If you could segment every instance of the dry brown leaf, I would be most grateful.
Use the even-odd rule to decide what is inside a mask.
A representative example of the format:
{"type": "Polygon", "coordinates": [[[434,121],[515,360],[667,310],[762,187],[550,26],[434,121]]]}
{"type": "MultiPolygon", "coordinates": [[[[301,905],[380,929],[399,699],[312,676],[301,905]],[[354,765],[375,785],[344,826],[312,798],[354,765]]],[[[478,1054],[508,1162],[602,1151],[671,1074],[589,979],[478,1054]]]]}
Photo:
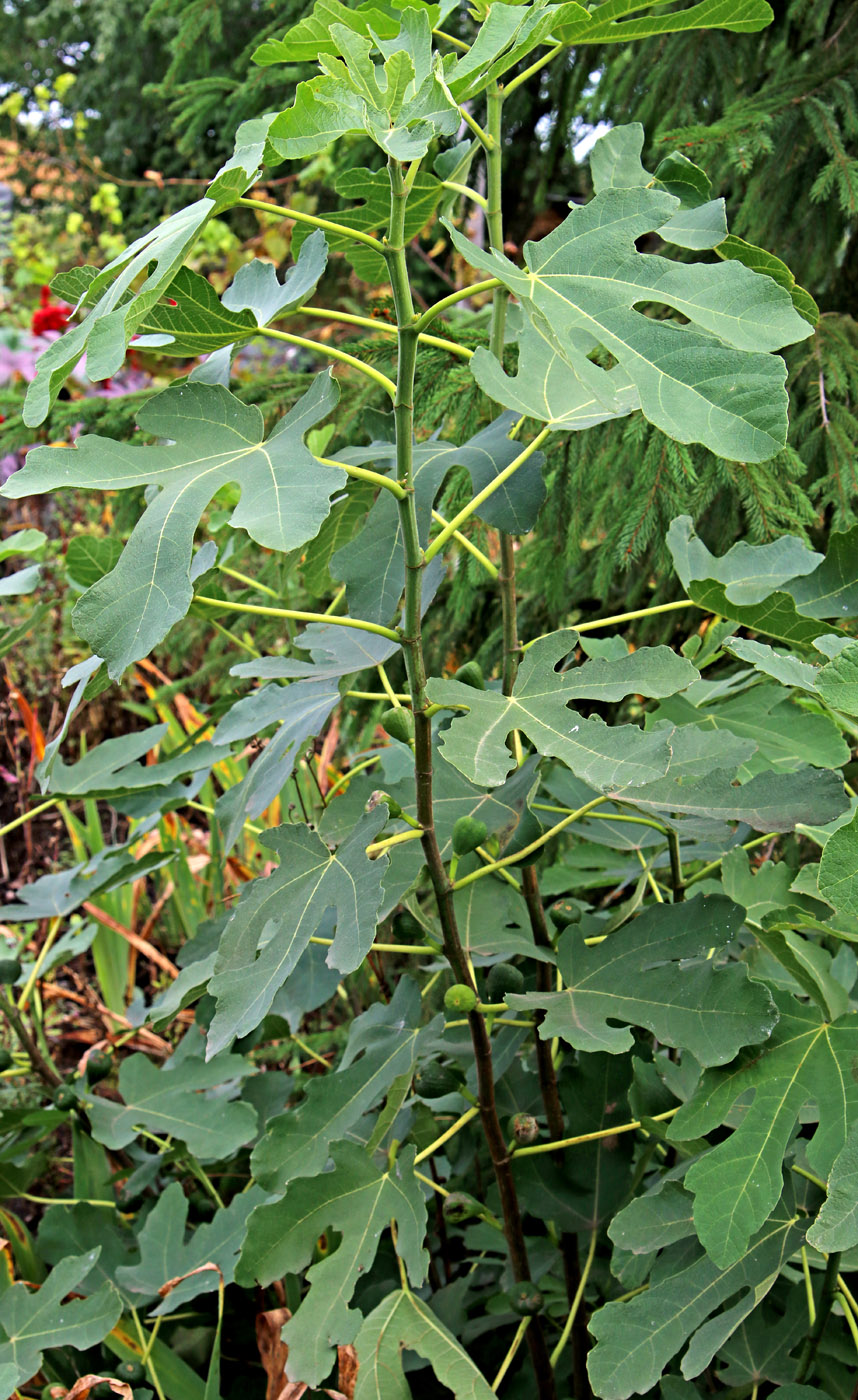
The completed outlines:
{"type": "Polygon", "coordinates": [[[212,1262],[207,1262],[202,1265],[195,1268],[182,1275],[174,1277],[163,1284],[158,1291],[160,1297],[166,1297],[178,1284],[186,1279],[202,1273],[211,1271],[216,1272],[219,1276],[223,1285],[223,1274],[219,1266],[212,1262]]]}
{"type": "MultiPolygon", "coordinates": [[[[356,1351],[353,1345],[338,1346],[338,1386],[344,1400],[354,1400],[354,1395],[359,1364],[356,1351]]],[[[333,1396],[336,1392],[328,1392],[333,1396]]]]}
{"type": "Polygon", "coordinates": [[[94,1374],[89,1374],[79,1378],[65,1395],[63,1400],[85,1400],[95,1386],[102,1383],[108,1383],[112,1391],[123,1400],[133,1400],[133,1392],[128,1384],[111,1377],[94,1374]]]}
{"type": "Polygon", "coordinates": [[[288,1347],[281,1337],[282,1328],[292,1315],[288,1308],[283,1307],[256,1314],[256,1337],[261,1362],[266,1373],[267,1381],[265,1400],[279,1400],[284,1385],[286,1361],[288,1357],[288,1347]]]}
{"type": "MultiPolygon", "coordinates": [[[[309,1388],[305,1382],[285,1379],[285,1369],[289,1352],[288,1344],[281,1339],[282,1328],[292,1317],[291,1311],[284,1306],[256,1314],[256,1329],[257,1344],[261,1361],[267,1377],[265,1400],[302,1400],[309,1388]]],[[[357,1356],[353,1346],[338,1346],[338,1390],[324,1390],[331,1400],[353,1400],[358,1367],[357,1356]]]]}

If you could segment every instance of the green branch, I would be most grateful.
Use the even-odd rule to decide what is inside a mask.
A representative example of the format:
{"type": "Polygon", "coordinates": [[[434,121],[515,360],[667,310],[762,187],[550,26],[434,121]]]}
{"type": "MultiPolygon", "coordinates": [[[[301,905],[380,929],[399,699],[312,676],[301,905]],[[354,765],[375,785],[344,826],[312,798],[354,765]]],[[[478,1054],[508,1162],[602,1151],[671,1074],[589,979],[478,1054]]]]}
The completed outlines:
{"type": "MultiPolygon", "coordinates": [[[[515,1148],[515,1157],[555,1152],[570,1147],[634,1131],[644,1127],[639,1119],[624,1124],[607,1128],[557,1141],[549,1141],[515,1148]]],[[[678,1112],[681,1104],[659,1115],[654,1115],[647,1121],[658,1122],[669,1120],[678,1112]]]]}
{"type": "Polygon", "coordinates": [[[395,398],[395,385],[386,375],[352,355],[334,346],[322,344],[304,337],[298,336],[269,327],[260,327],[257,333],[264,336],[306,349],[349,366],[372,380],[385,390],[391,398],[395,398]]]}
{"type": "Polygon", "coordinates": [[[280,618],[308,623],[323,623],[370,632],[398,643],[400,639],[399,634],[392,629],[366,621],[347,617],[337,617],[319,613],[232,602],[197,594],[192,602],[228,611],[280,618]]]}
{"type": "MultiPolygon", "coordinates": [[[[381,319],[375,319],[354,314],[307,306],[301,306],[292,315],[304,315],[361,327],[395,336],[397,332],[397,326],[381,319]]],[[[473,357],[474,351],[447,338],[419,333],[418,338],[420,343],[434,346],[469,361],[473,357]]]]}
{"type": "Polygon", "coordinates": [[[430,562],[459,528],[464,523],[473,516],[488,499],[538,450],[549,434],[550,428],[544,427],[524,450],[457,514],[431,543],[425,554],[426,563],[430,562]]]}
{"type": "Polygon", "coordinates": [[[585,816],[597,806],[612,799],[606,794],[592,800],[566,817],[531,843],[512,854],[494,861],[476,870],[454,882],[453,889],[458,890],[496,871],[502,871],[507,865],[516,863],[539,850],[548,842],[570,825],[585,816]]]}
{"type": "Polygon", "coordinates": [[[299,223],[304,223],[335,235],[345,237],[368,246],[377,252],[383,251],[377,238],[336,222],[308,214],[292,208],[250,198],[240,198],[236,203],[237,207],[247,207],[274,214],[284,219],[289,219],[299,223]]]}
{"type": "Polygon", "coordinates": [[[427,1147],[415,1156],[414,1163],[416,1165],[430,1157],[470,1122],[479,1114],[479,1107],[475,1105],[466,1110],[450,1127],[427,1147]]]}
{"type": "Polygon", "coordinates": [[[468,286],[451,293],[431,306],[418,317],[414,324],[414,328],[420,333],[439,315],[452,306],[465,299],[478,294],[489,291],[501,285],[499,279],[491,278],[468,286]]]}
{"type": "Polygon", "coordinates": [[[540,71],[562,52],[566,45],[562,43],[557,43],[549,51],[510,81],[504,89],[504,95],[507,96],[523,85],[533,76],[540,71]]]}
{"type": "Polygon", "coordinates": [[[388,490],[397,499],[402,500],[406,493],[399,483],[390,477],[378,472],[344,463],[338,460],[324,457],[317,457],[318,461],[324,465],[338,468],[344,471],[351,477],[388,490]]]}

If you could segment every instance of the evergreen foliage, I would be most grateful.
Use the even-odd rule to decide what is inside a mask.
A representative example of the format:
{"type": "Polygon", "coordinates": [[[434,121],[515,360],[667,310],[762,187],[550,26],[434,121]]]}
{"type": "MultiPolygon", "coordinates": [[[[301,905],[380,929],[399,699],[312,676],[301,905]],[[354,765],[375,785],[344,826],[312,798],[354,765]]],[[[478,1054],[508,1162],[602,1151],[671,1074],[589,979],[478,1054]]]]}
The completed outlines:
{"type": "MultiPolygon", "coordinates": [[[[858,287],[858,24],[851,0],[785,0],[771,27],[756,35],[685,32],[570,55],[567,69],[539,94],[527,93],[531,108],[522,117],[522,142],[532,139],[535,118],[551,123],[539,174],[526,172],[521,201],[564,190],[575,177],[568,153],[576,138],[604,122],[641,121],[648,135],[645,155],[653,163],[676,146],[707,170],[715,194],[726,197],[733,233],[782,257],[823,310],[813,337],[788,355],[792,426],[789,450],[760,469],[718,462],[707,452],[677,448],[641,423],[608,425],[587,436],[584,458],[564,465],[565,508],[572,525],[567,537],[565,589],[605,597],[613,569],[631,570],[626,588],[663,561],[656,544],[678,507],[693,515],[706,539],[721,544],[743,532],[759,542],[786,530],[819,538],[855,523],[858,485],[856,477],[858,334],[853,316],[858,287]],[[603,532],[613,560],[609,568],[600,549],[597,565],[582,545],[603,532]]],[[[546,554],[534,560],[536,572],[545,575],[546,554]]]]}

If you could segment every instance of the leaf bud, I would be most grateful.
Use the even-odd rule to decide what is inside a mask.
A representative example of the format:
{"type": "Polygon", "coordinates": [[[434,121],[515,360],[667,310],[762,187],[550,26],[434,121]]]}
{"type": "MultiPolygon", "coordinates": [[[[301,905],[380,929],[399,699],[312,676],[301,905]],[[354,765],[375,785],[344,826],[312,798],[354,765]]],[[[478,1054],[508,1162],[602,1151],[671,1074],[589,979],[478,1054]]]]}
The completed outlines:
{"type": "Polygon", "coordinates": [[[395,819],[399,818],[402,814],[402,808],[398,801],[388,793],[382,790],[376,790],[371,795],[366,805],[366,810],[369,812],[375,809],[378,805],[383,804],[387,806],[390,818],[395,819]]]}

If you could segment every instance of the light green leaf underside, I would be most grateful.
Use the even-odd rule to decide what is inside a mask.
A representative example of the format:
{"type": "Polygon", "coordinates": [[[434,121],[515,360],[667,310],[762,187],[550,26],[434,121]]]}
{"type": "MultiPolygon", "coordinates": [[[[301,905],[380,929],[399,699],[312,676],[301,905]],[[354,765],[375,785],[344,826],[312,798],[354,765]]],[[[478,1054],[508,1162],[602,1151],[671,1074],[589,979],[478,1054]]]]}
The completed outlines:
{"type": "Polygon", "coordinates": [[[818,691],[822,698],[831,708],[842,712],[850,716],[858,716],[858,643],[851,642],[823,667],[818,676],[818,691]]]}
{"type": "Polygon", "coordinates": [[[336,405],[337,386],[325,372],[265,439],[261,410],[244,404],[221,386],[196,383],[172,387],[145,404],[137,416],[141,428],[171,443],[165,446],[136,446],[96,436],[82,436],[74,448],[36,448],[6,486],[6,495],[16,497],[70,487],[118,491],[141,485],[161,486],[133,531],[118,564],[80,597],[73,614],[77,631],[107,663],[110,676],[117,679],[128,665],[146,655],[187,611],[193,595],[190,571],[194,537],[201,515],[217,490],[228,483],[240,483],[243,498],[230,517],[233,528],[244,528],[258,544],[280,551],[292,550],[313,537],[330,511],[330,498],[347,480],[344,470],[321,465],[305,446],[304,435],[336,405]]]}
{"type": "Polygon", "coordinates": [[[764,643],[745,638],[731,638],[724,645],[724,650],[785,686],[794,686],[811,691],[816,691],[820,668],[803,661],[792,655],[777,651],[764,643]]]}
{"type": "Polygon", "coordinates": [[[29,426],[43,422],[65,380],[85,351],[88,377],[97,381],[114,375],[123,362],[127,346],[147,316],[164,295],[210,217],[235,203],[256,176],[266,148],[266,136],[271,116],[246,121],[237,132],[234,154],[211,183],[207,196],[168,217],[162,223],[133,242],[92,278],[86,268],[78,280],[83,306],[91,308],[83,321],[52,344],[39,359],[36,376],[29,387],[24,408],[24,420],[29,426]]]}
{"type": "Polygon", "coordinates": [[[808,1242],[824,1253],[848,1251],[858,1245],[858,1120],[851,1127],[844,1146],[834,1162],[828,1180],[828,1196],[808,1233],[808,1242]]]}
{"type": "Polygon", "coordinates": [[[401,12],[399,33],[388,39],[357,32],[347,23],[331,22],[328,32],[334,51],[326,44],[317,56],[324,74],[298,86],[292,107],[276,116],[269,131],[270,144],[281,158],[289,159],[315,155],[341,135],[364,132],[388,155],[405,162],[425,156],[431,141],[439,135],[452,136],[459,126],[459,110],[441,79],[440,58],[433,58],[429,20],[425,10],[407,9],[401,12]],[[381,51],[383,63],[374,63],[372,54],[381,51]]]}
{"type": "Polygon", "coordinates": [[[359,1364],[355,1400],[410,1400],[413,1393],[402,1371],[402,1352],[407,1349],[428,1360],[439,1382],[458,1400],[492,1400],[494,1393],[456,1339],[424,1302],[412,1292],[393,1291],[365,1320],[355,1341],[359,1364]]]}
{"type": "Polygon", "coordinates": [[[528,321],[518,335],[519,362],[516,376],[507,375],[497,358],[483,347],[477,349],[470,365],[475,380],[486,395],[505,407],[548,424],[553,430],[574,431],[584,430],[614,417],[626,416],[640,406],[638,392],[619,365],[607,374],[612,397],[608,406],[582,383],[560,353],[547,342],[528,321]]]}
{"type": "Polygon", "coordinates": [[[679,32],[701,28],[720,28],[735,32],[756,32],[770,23],[773,17],[771,7],[763,0],[698,0],[697,4],[666,10],[658,5],[659,14],[626,18],[639,10],[655,8],[654,0],[642,4],[637,0],[605,0],[591,9],[586,22],[565,24],[559,27],[556,37],[569,44],[624,42],[666,33],[679,32]]]}
{"type": "Polygon", "coordinates": [[[217,999],[217,1011],[209,1029],[207,1054],[212,1057],[234,1037],[246,1034],[259,1025],[330,907],[337,909],[337,932],[328,956],[328,964],[344,972],[357,969],[372,944],[387,858],[384,854],[372,862],[364,852],[387,820],[387,809],[382,804],[364,816],[350,836],[332,853],[314,830],[300,825],[283,825],[266,833],[264,844],[277,852],[281,863],[273,873],[246,886],[222,937],[209,993],[217,999]]]}
{"type": "Polygon", "coordinates": [[[832,833],[824,846],[820,860],[818,880],[820,893],[839,913],[858,915],[858,812],[850,822],[832,833]]]}
{"type": "MultiPolygon", "coordinates": [[[[573,206],[565,222],[539,242],[524,245],[525,268],[519,269],[499,252],[481,251],[454,229],[449,230],[457,250],[479,271],[498,278],[517,297],[537,334],[566,361],[582,383],[582,393],[592,394],[611,414],[620,410],[609,374],[587,359],[587,350],[601,346],[612,354],[638,390],[642,411],[655,425],[681,442],[701,442],[722,456],[755,461],[767,459],[783,446],[786,434],[785,368],[781,359],[766,353],[810,334],[808,325],[796,312],[787,291],[768,278],[753,273],[737,262],[679,263],[636,251],[635,241],[647,233],[665,230],[679,210],[680,201],[665,191],[643,186],[603,187],[586,206],[573,206]],[[648,305],[667,306],[685,318],[682,324],[641,314],[648,305]]],[[[633,127],[611,132],[615,150],[639,145],[641,129],[633,127]]]]}

